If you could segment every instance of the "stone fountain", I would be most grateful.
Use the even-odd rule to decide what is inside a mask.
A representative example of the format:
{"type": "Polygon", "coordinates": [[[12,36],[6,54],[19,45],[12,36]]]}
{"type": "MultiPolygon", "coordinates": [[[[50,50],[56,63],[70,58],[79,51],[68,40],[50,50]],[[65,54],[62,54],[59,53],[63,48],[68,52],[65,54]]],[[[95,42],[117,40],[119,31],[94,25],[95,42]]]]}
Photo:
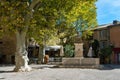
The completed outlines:
{"type": "Polygon", "coordinates": [[[98,68],[100,63],[99,60],[99,58],[85,58],[83,55],[83,44],[80,37],[76,37],[75,40],[75,44],[74,42],[75,48],[75,56],[73,57],[67,58],[63,58],[62,61],[62,65],[65,67],[79,67],[88,68],[86,67],[93,68],[98,68]]]}

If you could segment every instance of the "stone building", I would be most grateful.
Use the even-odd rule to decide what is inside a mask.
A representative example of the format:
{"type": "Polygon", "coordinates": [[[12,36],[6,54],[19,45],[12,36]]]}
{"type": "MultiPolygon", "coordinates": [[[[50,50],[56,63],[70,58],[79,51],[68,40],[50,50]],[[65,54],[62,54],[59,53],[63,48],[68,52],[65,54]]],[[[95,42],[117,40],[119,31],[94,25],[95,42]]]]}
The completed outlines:
{"type": "Polygon", "coordinates": [[[6,33],[1,37],[0,42],[0,62],[1,64],[10,63],[14,63],[15,55],[16,48],[16,44],[15,35],[13,34],[6,33]]]}
{"type": "Polygon", "coordinates": [[[120,22],[115,20],[116,21],[112,21],[114,22],[110,24],[101,25],[97,27],[94,31],[93,38],[98,40],[100,45],[100,49],[101,49],[105,48],[109,46],[113,46],[114,48],[112,50],[113,52],[110,59],[110,63],[115,63],[119,64],[120,62],[120,37],[118,36],[120,33],[120,22]]]}
{"type": "MultiPolygon", "coordinates": [[[[15,63],[15,59],[16,45],[16,38],[15,34],[9,33],[10,34],[7,33],[3,34],[3,35],[0,39],[0,64],[14,64],[15,63]]],[[[29,48],[28,51],[28,55],[29,59],[32,58],[38,58],[39,48],[36,48],[36,46],[31,47],[33,48],[32,51],[32,53],[29,53],[29,48]]]]}

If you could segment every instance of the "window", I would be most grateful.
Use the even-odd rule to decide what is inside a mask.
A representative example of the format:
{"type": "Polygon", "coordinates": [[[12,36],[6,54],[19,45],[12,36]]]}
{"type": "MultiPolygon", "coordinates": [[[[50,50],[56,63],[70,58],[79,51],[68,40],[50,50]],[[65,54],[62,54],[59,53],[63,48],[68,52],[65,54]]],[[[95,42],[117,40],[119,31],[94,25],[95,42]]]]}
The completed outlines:
{"type": "Polygon", "coordinates": [[[101,30],[100,33],[100,39],[103,40],[107,40],[108,36],[108,34],[107,30],[101,30]]]}

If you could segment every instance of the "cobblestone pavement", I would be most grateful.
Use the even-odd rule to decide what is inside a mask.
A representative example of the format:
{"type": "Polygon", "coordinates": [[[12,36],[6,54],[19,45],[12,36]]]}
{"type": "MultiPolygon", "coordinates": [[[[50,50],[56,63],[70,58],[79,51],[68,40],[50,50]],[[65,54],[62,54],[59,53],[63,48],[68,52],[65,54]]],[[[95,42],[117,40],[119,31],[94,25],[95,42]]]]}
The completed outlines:
{"type": "Polygon", "coordinates": [[[34,68],[33,69],[33,70],[29,72],[12,72],[13,68],[14,68],[14,66],[10,66],[11,65],[7,66],[0,66],[0,80],[120,80],[120,65],[106,65],[102,66],[105,67],[101,70],[95,69],[88,69],[72,68],[50,68],[48,67],[52,67],[52,65],[29,65],[34,68]]]}

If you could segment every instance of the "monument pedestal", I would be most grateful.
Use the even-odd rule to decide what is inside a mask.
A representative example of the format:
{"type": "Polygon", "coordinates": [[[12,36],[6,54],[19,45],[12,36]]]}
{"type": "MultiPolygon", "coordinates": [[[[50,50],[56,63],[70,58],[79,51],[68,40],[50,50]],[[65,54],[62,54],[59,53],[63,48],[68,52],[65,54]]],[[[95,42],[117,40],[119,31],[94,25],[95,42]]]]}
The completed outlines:
{"type": "Polygon", "coordinates": [[[83,57],[83,43],[76,43],[74,44],[75,46],[75,57],[79,57],[79,58],[83,57]]]}

